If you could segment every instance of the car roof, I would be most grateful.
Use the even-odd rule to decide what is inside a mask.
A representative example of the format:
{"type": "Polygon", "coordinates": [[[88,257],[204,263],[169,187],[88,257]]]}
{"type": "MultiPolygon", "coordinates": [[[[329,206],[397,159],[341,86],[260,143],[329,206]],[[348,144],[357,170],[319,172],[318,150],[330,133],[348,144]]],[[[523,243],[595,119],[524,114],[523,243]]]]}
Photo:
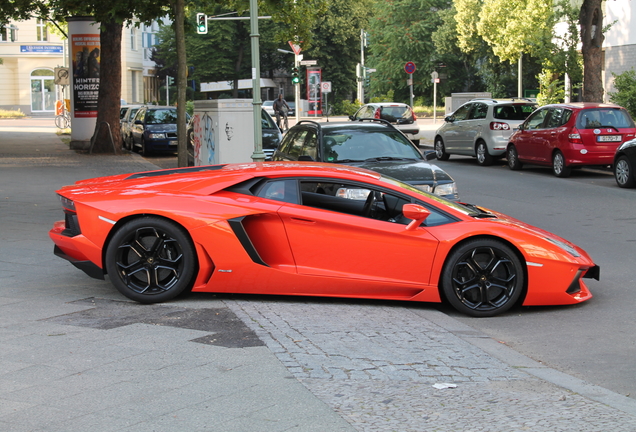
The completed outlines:
{"type": "Polygon", "coordinates": [[[378,103],[370,103],[366,105],[379,106],[383,106],[381,107],[390,106],[395,106],[410,107],[408,104],[396,102],[382,102],[378,103]]]}
{"type": "Polygon", "coordinates": [[[544,106],[540,108],[553,107],[565,107],[575,109],[579,109],[602,108],[624,108],[616,104],[606,103],[582,102],[569,102],[571,103],[550,104],[544,106]]]}
{"type": "Polygon", "coordinates": [[[536,104],[536,102],[528,98],[475,98],[465,103],[476,102],[481,102],[494,105],[497,104],[524,103],[531,104],[536,104]]]}
{"type": "Polygon", "coordinates": [[[375,130],[384,130],[389,129],[396,130],[392,125],[373,119],[373,120],[361,122],[362,121],[351,121],[329,122],[324,122],[302,121],[296,124],[293,128],[301,126],[307,126],[319,128],[326,132],[337,130],[364,130],[368,131],[375,130]]]}

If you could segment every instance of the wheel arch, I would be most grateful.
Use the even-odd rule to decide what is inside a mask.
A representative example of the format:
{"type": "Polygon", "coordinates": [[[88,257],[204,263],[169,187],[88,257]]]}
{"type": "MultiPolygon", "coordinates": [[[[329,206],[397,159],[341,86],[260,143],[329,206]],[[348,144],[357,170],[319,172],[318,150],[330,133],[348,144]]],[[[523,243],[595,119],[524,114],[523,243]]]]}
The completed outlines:
{"type": "Polygon", "coordinates": [[[190,233],[183,225],[176,221],[163,215],[151,213],[143,213],[141,214],[129,215],[117,221],[110,230],[105,240],[101,251],[102,267],[105,275],[107,274],[106,261],[106,252],[115,233],[118,232],[121,227],[130,221],[147,217],[154,217],[171,223],[182,229],[185,234],[193,245],[195,256],[195,270],[198,271],[199,267],[199,260],[197,247],[190,233]]]}
{"type": "Polygon", "coordinates": [[[522,264],[524,275],[524,282],[521,295],[516,304],[523,304],[527,293],[528,285],[528,277],[527,262],[517,245],[503,238],[497,236],[487,234],[475,235],[460,240],[449,249],[445,257],[437,283],[438,293],[443,301],[448,302],[443,291],[442,282],[442,276],[448,264],[449,257],[451,256],[454,251],[470,241],[479,240],[493,240],[498,241],[510,247],[522,264]]]}

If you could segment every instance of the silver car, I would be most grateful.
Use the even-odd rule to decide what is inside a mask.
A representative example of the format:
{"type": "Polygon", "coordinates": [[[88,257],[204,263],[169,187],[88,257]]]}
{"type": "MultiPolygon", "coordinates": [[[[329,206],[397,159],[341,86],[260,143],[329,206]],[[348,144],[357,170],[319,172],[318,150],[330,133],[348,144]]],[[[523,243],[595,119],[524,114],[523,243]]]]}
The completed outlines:
{"type": "Polygon", "coordinates": [[[356,121],[362,118],[373,118],[385,120],[392,124],[403,133],[417,146],[419,146],[419,138],[415,138],[419,135],[420,130],[417,123],[417,119],[411,107],[407,104],[394,102],[385,102],[383,103],[371,103],[363,106],[353,115],[349,117],[351,121],[356,121]]]}
{"type": "Polygon", "coordinates": [[[439,160],[447,160],[451,154],[475,156],[478,164],[484,166],[492,164],[494,160],[505,156],[508,140],[515,129],[538,107],[534,101],[527,99],[474,99],[461,106],[453,113],[445,118],[445,123],[436,131],[434,149],[439,160]]]}

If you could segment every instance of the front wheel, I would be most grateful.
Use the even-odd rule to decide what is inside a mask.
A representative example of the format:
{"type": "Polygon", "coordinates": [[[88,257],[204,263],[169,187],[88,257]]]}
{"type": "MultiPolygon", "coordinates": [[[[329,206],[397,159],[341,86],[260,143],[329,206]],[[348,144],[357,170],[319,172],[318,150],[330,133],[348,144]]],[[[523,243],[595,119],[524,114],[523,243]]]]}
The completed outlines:
{"type": "Polygon", "coordinates": [[[478,141],[476,148],[476,156],[478,165],[483,166],[490,166],[493,162],[493,157],[489,154],[487,146],[484,141],[478,141]]]}
{"type": "Polygon", "coordinates": [[[114,234],[106,250],[105,261],[110,280],[121,294],[140,303],[156,303],[170,300],[191,287],[196,275],[196,255],[193,244],[185,231],[174,223],[157,217],[144,217],[127,222],[114,234]]]}
{"type": "Polygon", "coordinates": [[[434,147],[437,159],[444,161],[448,160],[450,156],[445,150],[445,146],[443,141],[442,138],[438,137],[435,140],[435,145],[434,147]]]}
{"type": "Polygon", "coordinates": [[[571,168],[566,166],[566,164],[564,156],[561,152],[557,150],[553,156],[553,164],[552,166],[554,175],[563,178],[568,177],[571,173],[571,168]]]}
{"type": "Polygon", "coordinates": [[[508,167],[512,170],[519,170],[521,169],[523,164],[519,161],[518,154],[518,153],[515,146],[511,144],[508,148],[506,156],[507,156],[508,167]]]}
{"type": "Polygon", "coordinates": [[[490,317],[504,312],[511,308],[519,299],[525,286],[525,274],[521,261],[510,247],[500,241],[491,239],[475,239],[465,243],[451,253],[447,259],[441,279],[443,295],[456,310],[465,314],[476,317],[490,317]]]}
{"type": "Polygon", "coordinates": [[[633,188],[636,184],[636,180],[633,169],[627,156],[621,155],[617,161],[614,167],[614,173],[616,182],[619,187],[626,188],[633,188]]]}

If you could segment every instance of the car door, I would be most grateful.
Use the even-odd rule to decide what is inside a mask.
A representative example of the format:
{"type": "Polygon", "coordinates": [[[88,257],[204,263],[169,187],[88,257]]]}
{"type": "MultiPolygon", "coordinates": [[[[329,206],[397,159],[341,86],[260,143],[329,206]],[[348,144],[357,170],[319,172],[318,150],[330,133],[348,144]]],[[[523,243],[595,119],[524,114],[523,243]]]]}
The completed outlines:
{"type": "Polygon", "coordinates": [[[535,161],[539,162],[551,164],[553,150],[559,146],[559,142],[562,134],[567,132],[563,126],[569,119],[571,115],[571,111],[561,107],[552,107],[554,108],[545,109],[546,113],[546,118],[542,128],[537,129],[535,133],[534,154],[535,161]]]}
{"type": "Polygon", "coordinates": [[[444,136],[443,136],[446,152],[456,154],[465,152],[465,150],[462,151],[462,144],[465,140],[466,133],[465,130],[470,112],[473,107],[473,103],[467,103],[459,108],[448,118],[447,123],[444,128],[444,136]]]}
{"type": "MultiPolygon", "coordinates": [[[[375,288],[369,286],[367,294],[386,294],[390,292],[397,296],[415,295],[422,287],[415,286],[429,283],[432,262],[439,242],[424,228],[406,230],[405,225],[390,218],[383,220],[357,213],[355,209],[361,209],[365,207],[364,191],[368,191],[367,198],[376,191],[378,197],[387,191],[379,191],[368,185],[337,183],[329,179],[301,181],[302,205],[285,204],[278,211],[285,228],[299,275],[308,275],[362,280],[383,281],[375,288]]],[[[354,295],[356,293],[339,293],[354,295]]]]}
{"type": "Polygon", "coordinates": [[[529,162],[536,161],[538,152],[537,149],[538,139],[537,135],[543,127],[549,110],[545,108],[536,111],[528,117],[514,137],[514,142],[518,155],[519,160],[529,162]]]}
{"type": "Polygon", "coordinates": [[[481,136],[484,123],[488,113],[488,104],[477,102],[473,104],[471,111],[470,109],[468,116],[463,125],[462,132],[458,146],[464,154],[476,155],[475,144],[477,137],[481,136]]]}

